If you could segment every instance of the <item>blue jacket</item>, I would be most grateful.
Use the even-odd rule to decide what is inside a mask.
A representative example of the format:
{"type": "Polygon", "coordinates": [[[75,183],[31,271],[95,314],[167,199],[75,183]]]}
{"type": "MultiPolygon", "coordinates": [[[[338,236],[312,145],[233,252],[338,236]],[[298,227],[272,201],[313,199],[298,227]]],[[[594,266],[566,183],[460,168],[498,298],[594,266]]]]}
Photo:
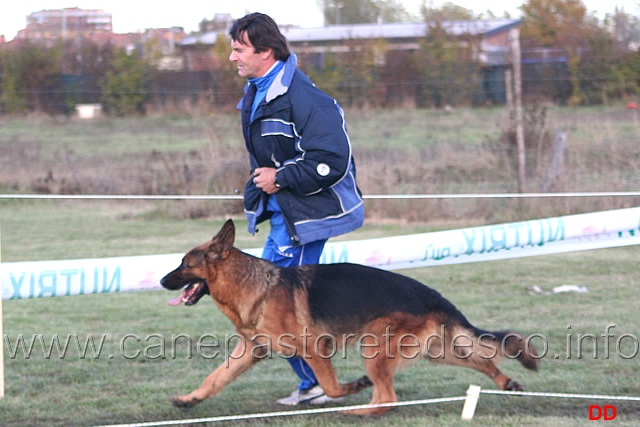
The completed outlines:
{"type": "MultiPolygon", "coordinates": [[[[245,96],[237,106],[242,111],[243,133],[250,160],[251,172],[259,167],[273,167],[277,169],[276,180],[281,187],[275,196],[286,222],[292,245],[299,245],[344,234],[362,226],[364,219],[364,206],[360,191],[356,183],[356,171],[343,112],[337,102],[321,91],[297,68],[295,55],[291,54],[269,89],[264,100],[259,104],[252,120],[250,119],[249,84],[245,89],[245,96]]],[[[248,221],[248,229],[251,234],[255,233],[257,224],[268,219],[272,214],[266,209],[269,196],[261,190],[249,179],[245,187],[244,206],[248,221]]]]}

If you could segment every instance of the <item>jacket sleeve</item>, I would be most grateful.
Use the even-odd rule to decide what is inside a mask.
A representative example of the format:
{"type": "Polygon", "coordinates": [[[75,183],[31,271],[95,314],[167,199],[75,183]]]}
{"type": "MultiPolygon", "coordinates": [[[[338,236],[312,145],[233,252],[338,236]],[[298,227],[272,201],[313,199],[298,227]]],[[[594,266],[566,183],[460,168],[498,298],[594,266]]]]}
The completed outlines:
{"type": "Polygon", "coordinates": [[[277,172],[277,181],[284,187],[300,195],[308,195],[316,193],[335,184],[343,178],[348,171],[352,160],[351,145],[346,130],[346,126],[342,109],[334,102],[311,108],[304,116],[296,120],[296,128],[299,132],[299,138],[296,148],[300,154],[295,158],[287,160],[277,172]]]}

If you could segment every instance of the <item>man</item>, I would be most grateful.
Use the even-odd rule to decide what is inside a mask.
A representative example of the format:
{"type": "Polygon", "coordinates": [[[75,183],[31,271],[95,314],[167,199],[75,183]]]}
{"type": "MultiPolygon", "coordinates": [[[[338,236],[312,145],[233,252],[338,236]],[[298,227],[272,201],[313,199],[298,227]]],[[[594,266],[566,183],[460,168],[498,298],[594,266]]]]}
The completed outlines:
{"type": "MultiPolygon", "coordinates": [[[[282,267],[318,263],[324,246],[328,238],[349,232],[361,226],[364,220],[364,205],[356,181],[354,162],[342,110],[334,100],[320,90],[297,68],[295,55],[289,51],[288,43],[276,24],[268,15],[253,13],[235,21],[229,32],[232,40],[232,51],[229,60],[237,64],[238,74],[248,79],[244,96],[238,105],[242,118],[242,129],[250,161],[251,178],[245,186],[244,205],[250,233],[255,233],[257,224],[269,219],[271,228],[264,247],[262,257],[282,267]]],[[[300,379],[299,387],[288,397],[278,400],[280,404],[293,405],[301,403],[324,403],[331,400],[322,390],[313,372],[301,356],[287,359],[300,379]]]]}

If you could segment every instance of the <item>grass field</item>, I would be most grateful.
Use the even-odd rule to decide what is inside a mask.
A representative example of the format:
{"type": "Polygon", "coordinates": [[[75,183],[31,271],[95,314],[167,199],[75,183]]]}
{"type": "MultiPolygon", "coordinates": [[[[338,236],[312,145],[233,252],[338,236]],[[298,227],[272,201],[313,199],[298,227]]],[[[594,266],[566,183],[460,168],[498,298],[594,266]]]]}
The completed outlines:
{"type": "MultiPolygon", "coordinates": [[[[172,408],[168,396],[190,392],[223,359],[208,353],[190,355],[186,342],[172,339],[181,334],[196,340],[233,333],[230,323],[206,298],[193,307],[168,307],[169,291],[146,292],[3,301],[6,397],[0,400],[0,426],[79,426],[197,418],[282,411],[274,400],[293,391],[297,383],[286,361],[264,361],[217,396],[188,411],[172,408]],[[86,345],[91,337],[100,349],[86,345]],[[15,344],[23,337],[26,347],[15,344]],[[54,345],[59,339],[62,355],[54,345]]],[[[539,351],[546,350],[538,373],[527,372],[509,359],[500,368],[531,391],[640,397],[638,342],[640,332],[638,259],[640,247],[596,251],[402,271],[445,294],[478,327],[491,330],[513,328],[535,338],[539,351]],[[535,284],[547,292],[560,285],[585,286],[589,293],[532,294],[527,290],[535,284]]],[[[0,117],[0,193],[113,194],[232,194],[247,180],[247,164],[236,113],[215,112],[208,117],[153,117],[87,122],[64,118],[37,117],[19,118],[0,117]]],[[[456,109],[452,114],[431,110],[347,111],[361,189],[365,194],[513,192],[518,188],[504,109],[456,109]]],[[[266,234],[246,235],[240,202],[197,201],[1,200],[0,207],[2,262],[10,262],[176,253],[185,251],[211,237],[229,215],[238,220],[237,247],[260,247],[266,234]]],[[[640,184],[639,116],[621,106],[573,109],[553,107],[527,110],[530,191],[537,191],[549,161],[549,147],[556,129],[566,130],[569,135],[564,167],[551,191],[637,191],[640,184]]],[[[531,199],[527,201],[491,199],[450,200],[367,200],[367,220],[364,228],[341,238],[346,240],[399,235],[639,205],[640,197],[531,199]]],[[[589,405],[613,404],[618,408],[614,425],[638,425],[640,403],[482,395],[472,426],[581,426],[589,423],[589,405]]],[[[461,402],[405,406],[379,418],[361,419],[333,413],[236,422],[224,425],[416,425],[460,426],[461,402]]],[[[395,384],[400,401],[463,396],[471,383],[493,389],[493,381],[473,371],[433,364],[423,361],[397,374],[395,384]]],[[[362,362],[352,353],[335,361],[341,379],[350,380],[363,375],[362,362]]],[[[346,399],[345,405],[368,403],[369,390],[346,399]]]]}
{"type": "MultiPolygon", "coordinates": [[[[189,355],[186,340],[173,342],[173,337],[183,333],[195,342],[212,334],[221,339],[233,332],[230,324],[207,298],[193,307],[168,307],[170,291],[147,292],[4,301],[6,397],[0,401],[0,426],[75,426],[187,419],[289,410],[274,403],[276,399],[291,392],[297,384],[287,363],[276,358],[261,363],[214,398],[188,411],[173,408],[167,398],[193,390],[222,359],[209,351],[189,355]],[[67,337],[72,337],[65,355],[54,349],[47,355],[56,336],[63,347],[67,337]],[[20,335],[35,346],[28,357],[24,347],[15,346],[20,335]],[[86,343],[91,336],[96,344],[104,343],[100,353],[86,343]]],[[[500,366],[505,373],[523,384],[528,391],[630,396],[640,397],[638,343],[640,319],[637,308],[639,280],[637,272],[638,247],[402,271],[438,290],[456,304],[476,326],[491,330],[510,327],[541,338],[535,342],[540,351],[547,349],[539,372],[531,374],[509,359],[500,366]],[[547,292],[559,285],[587,286],[589,293],[530,294],[527,289],[535,284],[547,292]],[[611,337],[604,339],[608,326],[611,337]]],[[[2,261],[13,261],[172,253],[183,251],[211,237],[221,226],[222,219],[206,218],[178,220],[158,214],[157,202],[73,201],[4,201],[0,204],[2,219],[2,261]]],[[[521,426],[555,425],[576,426],[588,424],[588,405],[614,404],[618,410],[615,425],[636,425],[640,412],[639,402],[624,402],[482,395],[473,421],[464,425],[521,426]]],[[[377,419],[355,419],[339,413],[319,414],[235,422],[224,425],[435,425],[460,425],[462,402],[401,407],[377,419]]],[[[463,396],[471,383],[493,390],[493,381],[473,371],[419,361],[396,376],[395,384],[400,401],[463,396]]],[[[354,239],[415,233],[472,224],[376,223],[371,221],[361,230],[343,238],[354,239]]],[[[353,352],[336,361],[339,377],[347,381],[363,375],[362,365],[353,352]]],[[[248,237],[240,220],[237,247],[260,247],[264,235],[248,237]]],[[[371,394],[369,389],[346,399],[345,405],[368,403],[371,394]]]]}

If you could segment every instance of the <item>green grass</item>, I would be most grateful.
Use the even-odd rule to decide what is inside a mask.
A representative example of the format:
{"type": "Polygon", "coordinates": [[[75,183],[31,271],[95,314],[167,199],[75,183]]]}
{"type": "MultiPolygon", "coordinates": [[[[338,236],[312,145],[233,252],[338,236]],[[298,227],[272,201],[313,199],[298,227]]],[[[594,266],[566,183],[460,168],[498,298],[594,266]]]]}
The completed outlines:
{"type": "Polygon", "coordinates": [[[490,137],[499,134],[506,122],[507,112],[502,108],[489,108],[487,109],[461,109],[452,114],[443,111],[425,110],[397,110],[351,111],[347,112],[347,121],[349,125],[349,130],[355,147],[367,149],[393,149],[422,148],[442,144],[471,145],[479,146],[490,137]]]}
{"type": "MultiPolygon", "coordinates": [[[[195,340],[208,334],[229,335],[233,327],[206,298],[193,308],[167,306],[170,292],[159,291],[10,301],[4,301],[4,331],[13,346],[20,333],[28,339],[40,333],[49,347],[52,337],[78,336],[83,347],[88,336],[106,339],[101,356],[80,358],[73,342],[63,359],[54,351],[48,358],[38,348],[28,360],[19,352],[14,360],[5,347],[6,397],[0,401],[0,426],[77,426],[195,418],[280,411],[274,400],[291,392],[297,383],[284,360],[264,361],[217,396],[188,411],[173,409],[167,397],[192,391],[221,360],[189,357],[185,345],[170,346],[171,335],[186,334],[195,340]],[[168,338],[164,359],[153,337],[168,338]],[[129,357],[139,350],[148,357],[129,357]]],[[[402,271],[443,292],[476,326],[488,329],[512,328],[544,337],[548,348],[538,373],[525,372],[516,362],[505,361],[501,368],[532,391],[640,396],[637,375],[640,365],[634,346],[639,332],[637,247],[402,271]],[[589,293],[530,295],[527,289],[535,284],[548,291],[559,285],[587,286],[589,293]],[[607,359],[602,336],[608,325],[614,326],[607,359]],[[615,341],[627,333],[617,350],[615,341]],[[596,348],[590,334],[598,339],[596,348]]],[[[236,113],[216,113],[208,117],[165,116],[89,122],[44,118],[0,118],[0,188],[2,192],[67,191],[83,193],[230,194],[246,181],[246,161],[236,113]],[[189,186],[181,174],[186,166],[195,178],[189,186]],[[55,179],[46,183],[49,170],[55,179]]],[[[0,200],[2,262],[9,262],[173,253],[185,251],[213,236],[228,215],[237,220],[237,247],[260,247],[268,229],[249,237],[239,203],[203,202],[0,200]]],[[[516,180],[507,160],[495,154],[506,125],[504,109],[459,109],[450,114],[431,110],[347,111],[361,187],[366,194],[396,193],[514,192],[516,180]]],[[[573,109],[551,107],[546,130],[569,130],[567,164],[557,191],[633,191],[640,181],[637,142],[640,120],[635,112],[616,106],[573,109]]],[[[509,200],[368,201],[366,227],[339,239],[346,240],[390,236],[637,205],[637,199],[589,199],[532,200],[522,204],[509,200]]],[[[618,409],[617,425],[635,425],[640,414],[639,403],[482,395],[472,426],[580,426],[588,422],[588,405],[614,403],[618,409]]],[[[335,413],[238,422],[233,425],[460,425],[461,402],[402,407],[378,419],[356,419],[335,413]]],[[[401,401],[464,395],[470,383],[493,389],[493,381],[473,371],[419,362],[398,374],[394,383],[401,401]]],[[[359,359],[336,360],[339,377],[347,381],[363,374],[359,359]]],[[[349,405],[369,402],[369,390],[347,399],[349,405]]]]}
{"type": "MultiPolygon", "coordinates": [[[[90,351],[83,359],[72,341],[65,358],[55,351],[46,358],[38,342],[30,359],[19,350],[14,359],[5,347],[6,397],[0,401],[0,426],[76,426],[199,418],[281,411],[275,400],[293,390],[297,383],[287,363],[277,359],[262,362],[217,396],[188,411],[175,409],[169,404],[168,396],[190,392],[222,359],[189,358],[185,342],[172,346],[171,336],[184,333],[195,340],[211,333],[221,338],[233,332],[231,324],[207,298],[193,307],[169,307],[165,302],[174,294],[163,291],[4,301],[4,332],[15,350],[15,342],[20,333],[29,340],[40,333],[49,347],[52,338],[77,335],[83,348],[87,337],[106,338],[99,358],[90,351]]],[[[538,373],[527,372],[513,361],[504,361],[500,369],[526,386],[527,391],[608,395],[640,396],[637,374],[640,367],[640,357],[622,358],[633,355],[640,325],[637,302],[640,279],[636,271],[640,248],[632,247],[402,271],[437,289],[457,305],[476,326],[491,330],[510,328],[544,337],[548,349],[538,373]],[[588,293],[530,295],[527,288],[536,284],[549,292],[553,287],[568,284],[588,287],[588,293]],[[611,324],[610,355],[606,358],[603,334],[611,324]],[[598,338],[596,356],[593,340],[585,339],[580,349],[578,338],[591,334],[598,338]],[[617,354],[615,341],[627,334],[617,354]]],[[[157,214],[156,202],[70,201],[6,201],[1,203],[2,261],[11,261],[173,253],[185,250],[211,237],[221,227],[221,217],[179,221],[157,214]]],[[[549,425],[578,426],[587,423],[589,404],[615,404],[619,412],[615,425],[635,425],[640,414],[640,403],[482,395],[473,421],[464,425],[527,426],[549,425]]],[[[382,417],[363,419],[332,413],[237,422],[233,425],[414,425],[460,426],[461,402],[401,407],[382,417]]],[[[493,389],[493,381],[474,371],[420,361],[397,374],[395,384],[400,401],[407,401],[464,395],[470,383],[493,389]]],[[[355,239],[425,232],[438,227],[432,224],[368,223],[363,229],[342,238],[355,239]]],[[[336,360],[338,374],[344,381],[363,375],[362,362],[349,351],[347,360],[336,360]]],[[[255,237],[247,236],[242,219],[238,219],[238,247],[260,247],[265,229],[255,237]]],[[[371,396],[370,389],[347,399],[345,405],[367,403],[371,396]]],[[[439,227],[454,228],[473,224],[447,224],[439,227]]]]}
{"type": "MultiPolygon", "coordinates": [[[[0,119],[0,142],[9,143],[34,143],[39,145],[40,154],[44,159],[62,150],[68,150],[80,159],[117,154],[130,155],[144,153],[154,150],[160,152],[187,151],[199,149],[208,144],[207,129],[216,126],[227,129],[230,135],[235,128],[234,116],[224,115],[210,122],[205,119],[177,116],[163,116],[143,118],[126,118],[115,120],[80,121],[71,119],[60,119],[63,121],[53,121],[47,118],[33,119],[0,119]]],[[[242,143],[237,134],[230,142],[228,134],[221,141],[228,144],[242,143]]]]}

